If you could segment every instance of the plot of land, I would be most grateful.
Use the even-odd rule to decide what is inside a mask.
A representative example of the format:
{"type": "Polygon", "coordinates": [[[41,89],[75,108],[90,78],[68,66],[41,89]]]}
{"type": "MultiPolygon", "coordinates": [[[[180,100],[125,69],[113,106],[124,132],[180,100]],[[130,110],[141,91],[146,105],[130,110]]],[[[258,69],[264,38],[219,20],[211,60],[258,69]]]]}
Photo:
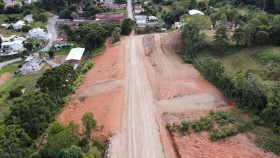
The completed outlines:
{"type": "Polygon", "coordinates": [[[124,85],[123,81],[125,68],[124,65],[124,44],[121,42],[116,44],[111,48],[107,41],[107,48],[103,55],[94,58],[93,60],[95,63],[94,67],[87,72],[84,80],[78,88],[73,96],[71,96],[71,100],[67,106],[63,110],[58,119],[59,122],[66,124],[73,120],[73,121],[77,123],[82,127],[81,121],[82,115],[86,112],[93,112],[94,116],[97,121],[99,125],[104,125],[104,130],[99,133],[94,133],[94,137],[100,136],[103,142],[105,140],[109,137],[121,130],[122,120],[122,116],[124,101],[124,85]]]}

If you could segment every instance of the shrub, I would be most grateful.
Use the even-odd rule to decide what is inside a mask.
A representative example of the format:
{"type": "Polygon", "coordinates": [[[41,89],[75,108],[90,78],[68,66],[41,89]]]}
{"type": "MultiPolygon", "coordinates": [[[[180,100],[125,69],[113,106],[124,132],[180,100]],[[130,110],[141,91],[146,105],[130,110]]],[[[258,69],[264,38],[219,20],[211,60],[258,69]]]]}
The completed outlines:
{"type": "Polygon", "coordinates": [[[183,121],[181,122],[182,128],[181,126],[181,131],[185,131],[189,130],[190,124],[190,122],[188,121],[183,121]]]}
{"type": "Polygon", "coordinates": [[[199,121],[194,121],[192,124],[192,129],[196,132],[206,131],[210,130],[213,126],[213,122],[211,118],[212,117],[201,117],[199,121]]]}
{"type": "Polygon", "coordinates": [[[85,73],[90,69],[93,67],[94,63],[93,61],[90,61],[86,62],[86,63],[83,68],[82,71],[85,73]]]}
{"type": "Polygon", "coordinates": [[[17,88],[14,89],[10,91],[9,92],[10,97],[13,98],[19,97],[23,94],[22,93],[21,89],[17,88]]]}

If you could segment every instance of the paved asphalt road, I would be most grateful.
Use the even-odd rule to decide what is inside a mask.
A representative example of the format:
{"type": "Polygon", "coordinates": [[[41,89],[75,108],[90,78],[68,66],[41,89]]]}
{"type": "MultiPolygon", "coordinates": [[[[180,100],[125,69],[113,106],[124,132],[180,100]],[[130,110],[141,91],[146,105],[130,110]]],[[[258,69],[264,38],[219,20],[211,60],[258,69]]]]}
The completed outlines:
{"type": "Polygon", "coordinates": [[[49,33],[49,40],[50,40],[48,44],[49,45],[44,46],[46,47],[41,50],[43,51],[48,51],[52,46],[52,42],[56,40],[57,36],[56,28],[55,27],[56,23],[58,20],[58,16],[56,16],[52,17],[48,22],[47,25],[47,29],[49,33]]]}
{"type": "Polygon", "coordinates": [[[16,58],[18,59],[15,59],[3,62],[0,63],[0,70],[5,66],[6,66],[12,63],[17,62],[23,60],[20,58],[16,58]]]}

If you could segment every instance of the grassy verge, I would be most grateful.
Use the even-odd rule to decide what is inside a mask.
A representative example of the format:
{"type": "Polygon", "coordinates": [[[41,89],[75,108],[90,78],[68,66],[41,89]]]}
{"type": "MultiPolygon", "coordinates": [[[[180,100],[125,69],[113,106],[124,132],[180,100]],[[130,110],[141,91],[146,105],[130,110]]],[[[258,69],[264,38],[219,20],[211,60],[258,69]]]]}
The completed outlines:
{"type": "Polygon", "coordinates": [[[280,47],[268,47],[270,48],[266,48],[261,50],[256,53],[256,55],[261,62],[266,63],[272,60],[272,61],[276,62],[280,62],[280,47]]]}
{"type": "Polygon", "coordinates": [[[93,58],[103,54],[105,51],[107,47],[108,46],[102,45],[101,47],[95,50],[91,53],[90,52],[89,58],[93,58]]]}

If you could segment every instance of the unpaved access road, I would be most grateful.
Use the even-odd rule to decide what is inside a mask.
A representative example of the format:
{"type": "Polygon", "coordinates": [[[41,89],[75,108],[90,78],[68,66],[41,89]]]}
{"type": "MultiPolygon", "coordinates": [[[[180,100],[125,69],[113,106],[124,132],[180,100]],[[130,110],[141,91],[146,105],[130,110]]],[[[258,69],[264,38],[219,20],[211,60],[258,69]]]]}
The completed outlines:
{"type": "Polygon", "coordinates": [[[143,43],[143,36],[136,36],[132,35],[125,38],[126,48],[126,75],[125,98],[125,106],[124,110],[123,123],[122,133],[113,137],[111,152],[110,157],[115,158],[160,158],[164,157],[163,149],[162,147],[158,130],[158,125],[156,119],[156,109],[153,98],[152,92],[150,88],[149,83],[143,62],[142,58],[144,54],[143,43]]]}

